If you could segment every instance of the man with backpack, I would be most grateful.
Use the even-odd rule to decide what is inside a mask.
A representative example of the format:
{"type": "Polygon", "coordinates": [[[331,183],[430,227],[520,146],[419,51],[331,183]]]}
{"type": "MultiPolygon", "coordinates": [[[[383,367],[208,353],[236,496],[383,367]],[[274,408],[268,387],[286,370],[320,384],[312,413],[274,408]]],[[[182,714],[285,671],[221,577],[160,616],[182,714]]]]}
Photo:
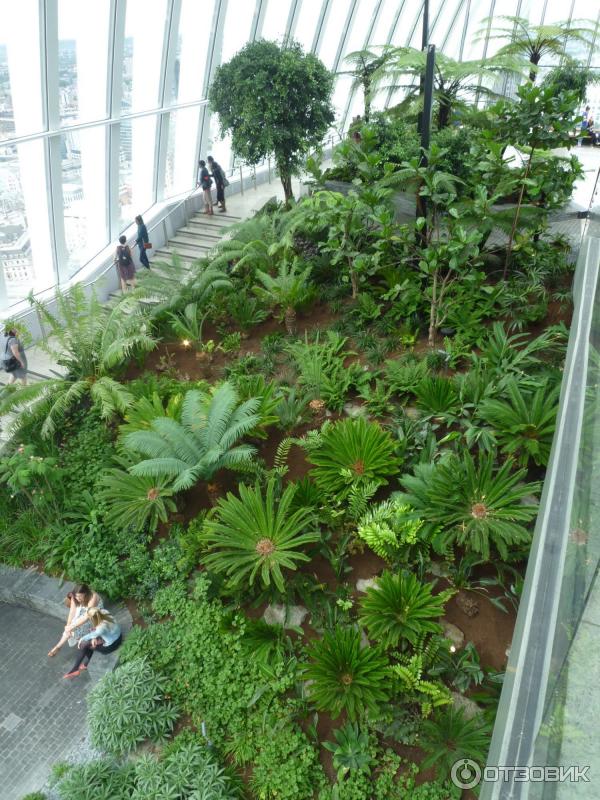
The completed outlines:
{"type": "Polygon", "coordinates": [[[204,214],[213,215],[213,207],[211,191],[212,181],[204,160],[200,160],[198,173],[197,184],[203,191],[203,194],[205,207],[204,214]]]}
{"type": "Polygon", "coordinates": [[[123,293],[126,293],[128,284],[134,288],[136,284],[135,277],[135,267],[130,248],[127,244],[125,235],[119,236],[119,244],[116,249],[114,260],[118,272],[123,293]]]}
{"type": "Polygon", "coordinates": [[[207,159],[209,168],[211,171],[216,186],[217,200],[217,205],[221,213],[226,213],[225,196],[225,187],[229,184],[221,166],[209,155],[207,159]]]}

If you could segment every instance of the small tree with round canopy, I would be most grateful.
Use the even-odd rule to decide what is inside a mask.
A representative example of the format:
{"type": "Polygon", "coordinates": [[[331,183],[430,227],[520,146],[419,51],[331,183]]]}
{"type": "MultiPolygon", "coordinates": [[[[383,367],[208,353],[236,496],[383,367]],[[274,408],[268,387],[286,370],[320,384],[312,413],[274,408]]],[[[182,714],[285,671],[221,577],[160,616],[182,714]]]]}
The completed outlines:
{"type": "Polygon", "coordinates": [[[233,153],[250,164],[256,164],[268,156],[273,156],[284,188],[286,203],[293,197],[291,182],[298,170],[304,155],[319,145],[334,120],[330,99],[333,86],[333,76],[316,56],[304,53],[299,43],[290,42],[280,45],[274,42],[261,40],[248,44],[227,63],[217,69],[209,93],[210,108],[219,114],[221,135],[231,134],[233,153]]]}

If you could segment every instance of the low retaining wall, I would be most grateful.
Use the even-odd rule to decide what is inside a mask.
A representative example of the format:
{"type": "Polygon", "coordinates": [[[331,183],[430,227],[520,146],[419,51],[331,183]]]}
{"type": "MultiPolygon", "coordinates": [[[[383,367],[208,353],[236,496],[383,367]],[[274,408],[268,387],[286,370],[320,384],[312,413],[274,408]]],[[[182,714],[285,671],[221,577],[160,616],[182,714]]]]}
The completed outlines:
{"type": "MultiPolygon", "coordinates": [[[[68,613],[64,603],[65,595],[76,585],[71,582],[63,582],[38,572],[35,568],[21,569],[0,565],[0,602],[27,607],[61,621],[64,625],[68,613]]],[[[99,654],[90,661],[90,676],[98,677],[116,666],[118,659],[118,650],[107,655],[99,654]]],[[[124,635],[132,628],[132,618],[125,606],[107,604],[107,608],[120,625],[124,635]]],[[[60,635],[61,626],[57,624],[57,641],[60,635]]]]}

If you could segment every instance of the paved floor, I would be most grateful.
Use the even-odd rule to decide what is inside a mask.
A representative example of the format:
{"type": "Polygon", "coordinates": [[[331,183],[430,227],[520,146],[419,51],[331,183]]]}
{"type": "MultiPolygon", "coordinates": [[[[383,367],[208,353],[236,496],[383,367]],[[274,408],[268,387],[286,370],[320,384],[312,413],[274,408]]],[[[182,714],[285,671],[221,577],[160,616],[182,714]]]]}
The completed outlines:
{"type": "Polygon", "coordinates": [[[32,610],[0,603],[0,795],[3,800],[19,800],[24,794],[40,789],[48,776],[52,764],[65,758],[69,751],[86,736],[86,694],[93,682],[88,674],[73,680],[63,680],[62,676],[72,663],[74,651],[66,645],[54,659],[48,659],[46,654],[59,637],[61,629],[60,621],[32,610]]]}

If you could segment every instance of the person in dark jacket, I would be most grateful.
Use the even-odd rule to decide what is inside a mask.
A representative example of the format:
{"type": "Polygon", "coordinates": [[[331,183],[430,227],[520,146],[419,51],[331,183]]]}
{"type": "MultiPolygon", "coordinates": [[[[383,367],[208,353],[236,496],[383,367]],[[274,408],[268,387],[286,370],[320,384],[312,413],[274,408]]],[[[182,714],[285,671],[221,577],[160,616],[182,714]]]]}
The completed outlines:
{"type": "Polygon", "coordinates": [[[216,185],[217,203],[220,213],[226,213],[225,196],[225,182],[226,180],[224,172],[220,165],[214,160],[212,156],[207,156],[208,166],[216,185]]]}
{"type": "Polygon", "coordinates": [[[198,186],[202,189],[205,208],[203,213],[210,215],[213,215],[213,206],[211,192],[212,180],[204,160],[200,160],[198,164],[197,186],[198,186]]]}
{"type": "Polygon", "coordinates": [[[141,215],[135,216],[135,221],[137,225],[137,230],[136,243],[139,248],[139,255],[141,264],[149,270],[150,266],[146,252],[145,244],[149,243],[149,237],[148,232],[141,215]]]}

